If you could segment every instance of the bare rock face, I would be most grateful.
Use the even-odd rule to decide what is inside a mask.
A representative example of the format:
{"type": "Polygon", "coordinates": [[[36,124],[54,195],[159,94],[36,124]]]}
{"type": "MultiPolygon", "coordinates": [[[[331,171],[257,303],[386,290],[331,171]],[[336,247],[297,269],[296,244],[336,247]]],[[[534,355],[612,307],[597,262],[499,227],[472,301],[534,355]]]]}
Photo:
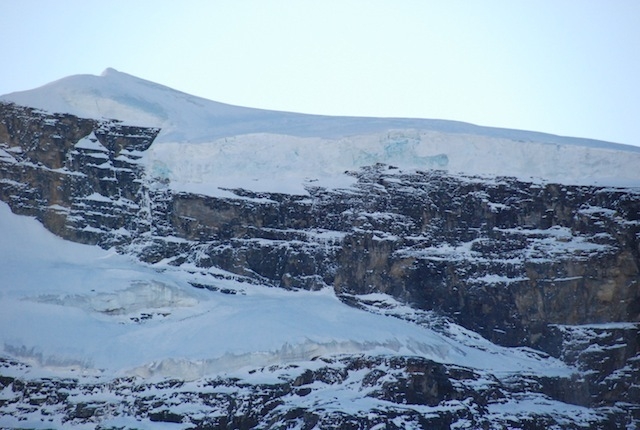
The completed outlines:
{"type": "Polygon", "coordinates": [[[551,334],[546,338],[559,340],[557,353],[562,360],[578,368],[584,372],[584,380],[588,388],[587,397],[581,399],[582,404],[591,406],[595,405],[600,406],[615,403],[627,403],[629,411],[634,413],[640,420],[640,409],[635,399],[640,398],[640,323],[617,323],[619,324],[582,325],[578,326],[560,325],[550,327],[551,334]]]}
{"type": "Polygon", "coordinates": [[[182,194],[168,196],[162,217],[168,234],[186,238],[194,244],[186,249],[163,247],[161,237],[157,237],[156,257],[141,255],[145,259],[174,258],[177,265],[188,260],[206,268],[212,265],[280,287],[318,288],[331,285],[338,294],[387,293],[420,309],[437,310],[499,344],[539,346],[549,324],[583,324],[640,320],[640,219],[640,194],[633,190],[529,184],[506,178],[490,181],[435,172],[401,173],[382,165],[354,173],[359,180],[352,190],[309,189],[310,197],[236,191],[237,198],[219,198],[182,194]]]}
{"type": "Polygon", "coordinates": [[[148,148],[159,130],[123,126],[114,121],[103,122],[66,115],[51,115],[29,108],[0,103],[0,190],[0,198],[8,203],[15,213],[34,216],[55,234],[73,241],[107,246],[127,240],[131,232],[140,232],[137,215],[140,210],[142,167],[137,163],[143,151],[148,148]]]}
{"type": "MultiPolygon", "coordinates": [[[[130,413],[156,421],[189,422],[200,428],[251,428],[259,423],[308,426],[338,424],[346,428],[370,427],[401,418],[432,428],[448,428],[460,420],[481,428],[492,428],[492,407],[523,391],[599,410],[598,428],[616,428],[640,421],[639,393],[640,251],[640,190],[520,182],[510,178],[484,178],[455,175],[437,171],[407,172],[379,164],[350,173],[357,182],[349,189],[308,188],[308,196],[231,190],[232,197],[220,198],[173,192],[164,180],[148,176],[139,160],[160,130],[43,112],[0,102],[0,197],[15,213],[35,216],[50,230],[65,239],[115,248],[150,263],[164,260],[176,265],[188,263],[204,268],[218,267],[254,282],[280,287],[314,289],[330,287],[348,304],[365,307],[359,297],[375,292],[386,293],[418,310],[433,311],[501,345],[534,347],[577,367],[581,372],[577,379],[553,378],[547,381],[524,376],[505,387],[504,382],[485,384],[479,391],[477,381],[491,379],[491,375],[476,375],[472,371],[404,357],[399,364],[352,357],[314,373],[303,373],[279,385],[249,388],[245,399],[215,398],[206,401],[237,412],[208,422],[163,408],[131,402],[130,413]],[[360,366],[361,387],[369,396],[396,405],[416,404],[435,409],[429,418],[396,406],[368,418],[293,407],[286,399],[310,396],[317,387],[311,383],[347,384],[347,376],[360,366]],[[460,413],[436,412],[447,401],[459,405],[460,413]]],[[[65,408],[70,419],[85,423],[109,405],[69,404],[65,408]]],[[[514,418],[524,428],[547,428],[566,421],[542,414],[536,417],[514,418]]],[[[19,394],[27,382],[3,380],[2,385],[19,394]]]]}

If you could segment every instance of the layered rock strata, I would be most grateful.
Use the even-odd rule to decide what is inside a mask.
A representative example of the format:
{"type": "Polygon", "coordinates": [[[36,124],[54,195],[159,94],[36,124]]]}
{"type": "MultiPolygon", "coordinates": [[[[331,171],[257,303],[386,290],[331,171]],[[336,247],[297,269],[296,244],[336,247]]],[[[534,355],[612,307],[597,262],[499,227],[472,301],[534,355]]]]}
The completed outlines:
{"type": "MultiPolygon", "coordinates": [[[[0,104],[0,196],[17,214],[34,216],[54,233],[68,240],[98,245],[134,255],[146,262],[221,268],[246,280],[276,287],[315,289],[331,287],[346,303],[376,312],[391,312],[384,304],[366,300],[369,293],[386,293],[420,311],[433,311],[501,345],[534,347],[562,359],[580,370],[573,380],[519,380],[510,385],[568,403],[596,408],[611,428],[640,419],[637,391],[640,359],[637,324],[640,319],[640,190],[523,182],[510,178],[480,178],[435,171],[405,171],[379,164],[351,172],[355,185],[342,189],[309,187],[305,196],[228,189],[230,197],[214,197],[173,191],[165,178],[151,177],[142,165],[143,156],[160,130],[43,112],[10,104],[0,104]]],[[[402,381],[402,388],[379,387],[376,396],[400,404],[408,403],[410,394],[428,403],[433,390],[431,381],[402,381]]],[[[432,403],[461,400],[461,379],[450,375],[470,372],[435,366],[442,385],[432,403]]],[[[287,392],[266,394],[263,400],[307,392],[291,381],[287,392]]],[[[287,411],[308,424],[322,419],[310,411],[287,411]]],[[[22,382],[6,380],[3,384],[17,393],[22,382]]],[[[444,419],[445,426],[463,418],[465,414],[444,419]]],[[[160,421],[174,417],[155,410],[160,421]]],[[[268,410],[256,420],[271,416],[268,410]]]]}

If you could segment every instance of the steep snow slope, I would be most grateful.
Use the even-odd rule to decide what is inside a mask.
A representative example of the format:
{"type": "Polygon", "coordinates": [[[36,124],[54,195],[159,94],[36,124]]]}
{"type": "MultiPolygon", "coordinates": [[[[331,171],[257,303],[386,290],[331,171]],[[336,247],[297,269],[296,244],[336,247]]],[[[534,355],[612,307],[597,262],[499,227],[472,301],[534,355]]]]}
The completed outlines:
{"type": "Polygon", "coordinates": [[[3,233],[0,257],[3,263],[0,291],[0,342],[3,354],[34,364],[34,371],[61,374],[161,376],[192,379],[216,373],[305,360],[319,355],[364,352],[397,355],[419,355],[436,361],[486,369],[498,374],[525,371],[548,375],[568,375],[571,369],[559,361],[530,354],[526,350],[502,348],[474,336],[464,337],[465,330],[457,327],[455,339],[395,318],[351,308],[339,301],[331,291],[287,291],[214,278],[211,272],[193,272],[161,265],[145,266],[127,257],[95,247],[66,242],[47,231],[34,219],[13,215],[5,203],[0,203],[0,229],[3,233]],[[226,293],[195,289],[190,283],[213,285],[226,293]]]}
{"type": "Polygon", "coordinates": [[[533,132],[482,127],[459,122],[438,120],[315,116],[238,107],[215,102],[190,95],[107,68],[101,76],[81,75],[68,77],[33,90],[5,95],[0,99],[55,112],[67,112],[83,117],[119,119],[131,124],[161,127],[162,131],[148,155],[147,164],[155,176],[167,176],[175,189],[194,191],[206,194],[219,194],[221,188],[245,187],[259,191],[278,191],[304,193],[305,182],[318,180],[327,185],[343,185],[350,180],[343,173],[347,170],[380,162],[406,169],[434,168],[470,174],[514,176],[528,180],[535,178],[561,183],[624,186],[640,186],[640,175],[637,170],[640,160],[640,148],[592,140],[563,137],[533,132]]]}

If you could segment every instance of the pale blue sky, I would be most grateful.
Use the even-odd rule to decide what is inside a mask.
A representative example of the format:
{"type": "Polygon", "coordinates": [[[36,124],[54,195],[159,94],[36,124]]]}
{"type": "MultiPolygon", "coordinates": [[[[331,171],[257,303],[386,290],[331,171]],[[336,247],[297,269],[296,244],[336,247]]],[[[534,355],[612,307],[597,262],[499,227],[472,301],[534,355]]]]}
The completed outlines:
{"type": "Polygon", "coordinates": [[[436,118],[459,120],[482,125],[531,130],[640,145],[640,0],[432,1],[417,0],[361,1],[177,1],[0,0],[0,94],[33,88],[65,76],[84,73],[98,74],[109,67],[210,99],[238,105],[318,114],[436,118]]]}

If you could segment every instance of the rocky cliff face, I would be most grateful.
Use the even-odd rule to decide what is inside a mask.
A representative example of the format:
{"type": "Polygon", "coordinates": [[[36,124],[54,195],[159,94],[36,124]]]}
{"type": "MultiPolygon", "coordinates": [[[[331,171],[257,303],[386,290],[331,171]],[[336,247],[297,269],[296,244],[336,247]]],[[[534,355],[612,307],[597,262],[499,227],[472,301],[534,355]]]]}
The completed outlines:
{"type": "MultiPolygon", "coordinates": [[[[361,382],[375,397],[396,404],[419,403],[434,407],[443,402],[459,402],[464,412],[455,417],[441,415],[423,424],[443,428],[464,419],[481,427],[491,426],[487,403],[524,391],[599,410],[600,426],[616,427],[640,421],[639,387],[640,255],[640,190],[520,182],[513,179],[468,177],[436,171],[404,172],[391,166],[376,165],[350,173],[357,182],[349,189],[309,188],[306,196],[231,190],[228,198],[173,192],[163,178],[150,177],[139,162],[159,130],[46,113],[9,104],[0,104],[0,197],[15,213],[35,216],[52,232],[66,239],[118,249],[148,262],[169,261],[174,265],[191,264],[204,268],[215,266],[252,281],[284,288],[316,289],[329,286],[347,303],[375,312],[394,314],[392,310],[363,296],[376,292],[386,293],[419,311],[437,311],[444,321],[453,321],[503,346],[530,346],[562,359],[581,370],[575,378],[550,381],[524,378],[474,393],[473,381],[485,377],[434,363],[385,363],[386,368],[413,368],[398,379],[382,379],[381,363],[365,359],[367,371],[361,382]]],[[[317,410],[285,408],[288,396],[306,396],[317,388],[313,383],[345,384],[355,361],[341,362],[335,381],[324,381],[333,370],[294,378],[253,397],[247,404],[260,403],[261,412],[242,425],[228,416],[215,424],[188,418],[198,426],[249,427],[258,423],[299,421],[309,428],[327,418],[317,410]]],[[[171,421],[175,416],[134,402],[135,414],[171,421]]],[[[525,428],[543,428],[561,421],[547,417],[522,418],[525,428]]],[[[345,415],[338,422],[358,428],[380,424],[376,419],[348,424],[353,417],[345,415]]],[[[2,384],[24,394],[25,382],[5,380],[2,384]]],[[[77,404],[66,407],[77,412],[70,420],[78,418],[86,408],[77,404]]],[[[232,411],[223,396],[212,402],[232,411]]],[[[235,409],[242,408],[242,401],[233,400],[235,409]]]]}
{"type": "Polygon", "coordinates": [[[108,246],[129,240],[129,232],[145,230],[139,223],[138,213],[142,210],[143,197],[141,193],[143,170],[138,162],[143,151],[149,147],[159,130],[153,129],[122,126],[117,121],[103,122],[64,115],[51,115],[29,108],[0,103],[0,184],[0,198],[8,203],[15,213],[34,216],[54,233],[66,239],[84,243],[108,246]]]}
{"type": "Polygon", "coordinates": [[[178,264],[186,260],[204,266],[213,265],[278,286],[312,288],[330,285],[340,294],[359,295],[382,291],[421,309],[436,309],[500,344],[538,346],[548,324],[578,324],[639,320],[640,300],[638,285],[640,256],[640,203],[637,191],[522,183],[508,178],[485,180],[433,172],[401,173],[384,165],[353,173],[359,181],[349,190],[309,189],[310,196],[258,194],[236,189],[237,198],[224,199],[182,194],[170,196],[163,211],[168,235],[189,239],[190,244],[180,249],[167,245],[141,256],[148,259],[173,258],[178,264]]]}

